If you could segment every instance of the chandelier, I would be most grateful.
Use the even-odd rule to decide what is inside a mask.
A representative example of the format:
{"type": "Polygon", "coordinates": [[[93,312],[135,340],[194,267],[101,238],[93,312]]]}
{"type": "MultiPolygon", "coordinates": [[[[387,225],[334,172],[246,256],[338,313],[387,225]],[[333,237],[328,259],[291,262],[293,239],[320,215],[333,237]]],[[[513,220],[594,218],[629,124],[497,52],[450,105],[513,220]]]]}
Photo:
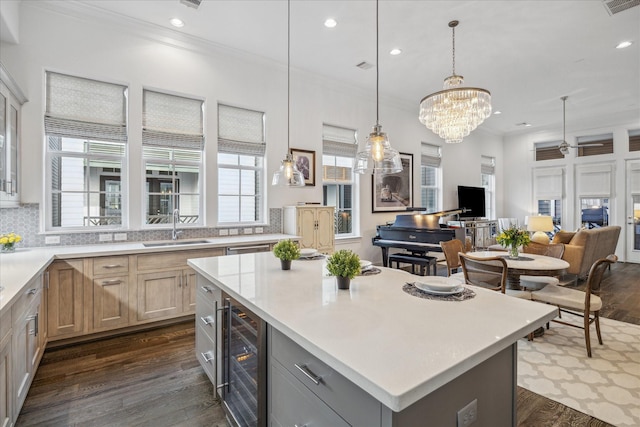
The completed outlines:
{"type": "Polygon", "coordinates": [[[452,28],[453,54],[453,74],[444,80],[444,90],[429,95],[421,100],[419,119],[424,125],[442,138],[448,143],[458,143],[485,120],[491,113],[491,93],[485,89],[470,87],[463,87],[464,81],[462,76],[455,74],[455,28],[459,22],[455,20],[447,24],[452,28]]]}
{"type": "Polygon", "coordinates": [[[278,171],[274,172],[272,180],[272,185],[275,186],[298,187],[305,187],[304,175],[299,171],[294,162],[293,157],[290,151],[290,0],[287,1],[287,18],[288,22],[287,35],[287,117],[287,153],[278,171]]]}
{"type": "Polygon", "coordinates": [[[390,174],[400,172],[403,170],[399,152],[391,147],[387,134],[382,131],[382,127],[379,123],[379,96],[378,92],[379,82],[379,54],[378,31],[378,1],[376,0],[376,123],[366,141],[365,150],[357,153],[354,167],[354,171],[361,174],[368,173],[390,174]]]}

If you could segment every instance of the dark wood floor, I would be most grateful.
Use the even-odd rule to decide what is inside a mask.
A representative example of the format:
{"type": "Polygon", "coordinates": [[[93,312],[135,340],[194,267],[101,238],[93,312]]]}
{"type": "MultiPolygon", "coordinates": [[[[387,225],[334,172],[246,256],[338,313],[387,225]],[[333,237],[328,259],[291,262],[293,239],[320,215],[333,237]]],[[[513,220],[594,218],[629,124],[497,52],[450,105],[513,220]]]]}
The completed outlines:
{"type": "MultiPolygon", "coordinates": [[[[220,403],[213,398],[212,386],[196,360],[194,352],[194,324],[190,322],[108,339],[61,348],[46,350],[18,420],[16,427],[39,426],[199,426],[220,427],[227,426],[220,403]]],[[[617,263],[603,280],[604,317],[640,324],[640,264],[617,263]]],[[[517,406],[519,427],[606,426],[610,425],[522,388],[518,387],[517,406]]]]}

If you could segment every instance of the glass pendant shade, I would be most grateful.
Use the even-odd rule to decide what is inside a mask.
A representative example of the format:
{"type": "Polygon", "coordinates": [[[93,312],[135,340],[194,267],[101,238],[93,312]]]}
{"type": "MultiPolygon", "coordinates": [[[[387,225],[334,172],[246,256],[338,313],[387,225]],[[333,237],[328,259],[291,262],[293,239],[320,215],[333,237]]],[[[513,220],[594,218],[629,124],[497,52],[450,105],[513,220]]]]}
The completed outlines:
{"type": "Polygon", "coordinates": [[[274,173],[272,180],[272,185],[274,186],[305,187],[304,176],[297,168],[290,153],[286,157],[281,163],[279,170],[274,173]]]}
{"type": "Polygon", "coordinates": [[[445,79],[444,90],[431,94],[421,100],[419,119],[424,125],[442,138],[448,143],[459,143],[484,121],[491,113],[491,95],[487,90],[469,87],[462,87],[464,81],[462,76],[453,75],[445,79]]]}
{"type": "Polygon", "coordinates": [[[369,135],[366,142],[365,150],[357,153],[355,161],[354,171],[361,174],[368,173],[388,174],[400,172],[403,170],[399,152],[391,147],[387,135],[383,132],[380,125],[375,125],[373,130],[369,135]]]}
{"type": "Polygon", "coordinates": [[[431,94],[423,98],[420,103],[419,121],[442,138],[448,143],[459,143],[483,122],[491,113],[491,93],[484,89],[472,87],[463,87],[464,81],[462,76],[455,74],[455,28],[459,22],[451,21],[448,26],[452,28],[453,60],[453,74],[445,79],[443,90],[431,94]]]}

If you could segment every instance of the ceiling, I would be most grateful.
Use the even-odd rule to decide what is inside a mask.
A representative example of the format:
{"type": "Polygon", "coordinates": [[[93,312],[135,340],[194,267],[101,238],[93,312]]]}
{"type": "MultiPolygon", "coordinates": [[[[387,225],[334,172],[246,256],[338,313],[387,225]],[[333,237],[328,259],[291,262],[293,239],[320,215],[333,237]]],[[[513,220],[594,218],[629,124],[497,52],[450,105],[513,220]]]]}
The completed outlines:
{"type": "MultiPolygon", "coordinates": [[[[640,124],[640,6],[610,15],[601,0],[569,1],[507,1],[474,1],[380,0],[379,7],[380,94],[415,106],[417,120],[419,102],[424,96],[442,89],[443,80],[452,72],[452,39],[448,21],[460,20],[456,33],[456,73],[464,76],[466,85],[491,90],[493,109],[503,112],[488,119],[481,127],[498,135],[542,130],[560,130],[562,125],[562,96],[567,94],[567,131],[587,129],[631,122],[640,124]],[[635,42],[627,49],[615,49],[616,45],[625,39],[635,42]],[[403,54],[392,56],[388,52],[395,47],[402,48],[403,54]],[[531,123],[531,128],[517,124],[524,122],[531,123]]],[[[90,6],[111,17],[121,15],[157,25],[158,30],[169,29],[241,51],[286,63],[287,47],[287,2],[283,0],[203,0],[198,9],[187,7],[178,0],[142,0],[136,1],[82,0],[71,3],[82,9],[90,6]],[[180,17],[186,24],[181,30],[170,27],[169,18],[180,17]]],[[[362,61],[376,64],[375,0],[291,0],[291,66],[375,91],[375,67],[365,71],[355,66],[362,61]],[[339,24],[331,30],[322,24],[327,17],[334,17],[339,24]]]]}

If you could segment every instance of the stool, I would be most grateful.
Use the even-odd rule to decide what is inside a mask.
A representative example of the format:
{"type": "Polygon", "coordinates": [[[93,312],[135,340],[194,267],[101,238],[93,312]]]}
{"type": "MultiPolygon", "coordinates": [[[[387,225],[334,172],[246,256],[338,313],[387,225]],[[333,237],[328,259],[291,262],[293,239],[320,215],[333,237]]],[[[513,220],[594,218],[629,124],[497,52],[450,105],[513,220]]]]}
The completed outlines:
{"type": "Polygon", "coordinates": [[[393,268],[393,262],[396,262],[396,268],[400,268],[400,263],[406,263],[411,264],[411,270],[412,274],[415,274],[415,267],[417,264],[420,268],[420,275],[423,276],[426,274],[429,275],[429,266],[433,266],[433,275],[436,276],[436,266],[437,258],[429,256],[419,256],[408,254],[393,254],[388,257],[390,267],[393,268]]]}

